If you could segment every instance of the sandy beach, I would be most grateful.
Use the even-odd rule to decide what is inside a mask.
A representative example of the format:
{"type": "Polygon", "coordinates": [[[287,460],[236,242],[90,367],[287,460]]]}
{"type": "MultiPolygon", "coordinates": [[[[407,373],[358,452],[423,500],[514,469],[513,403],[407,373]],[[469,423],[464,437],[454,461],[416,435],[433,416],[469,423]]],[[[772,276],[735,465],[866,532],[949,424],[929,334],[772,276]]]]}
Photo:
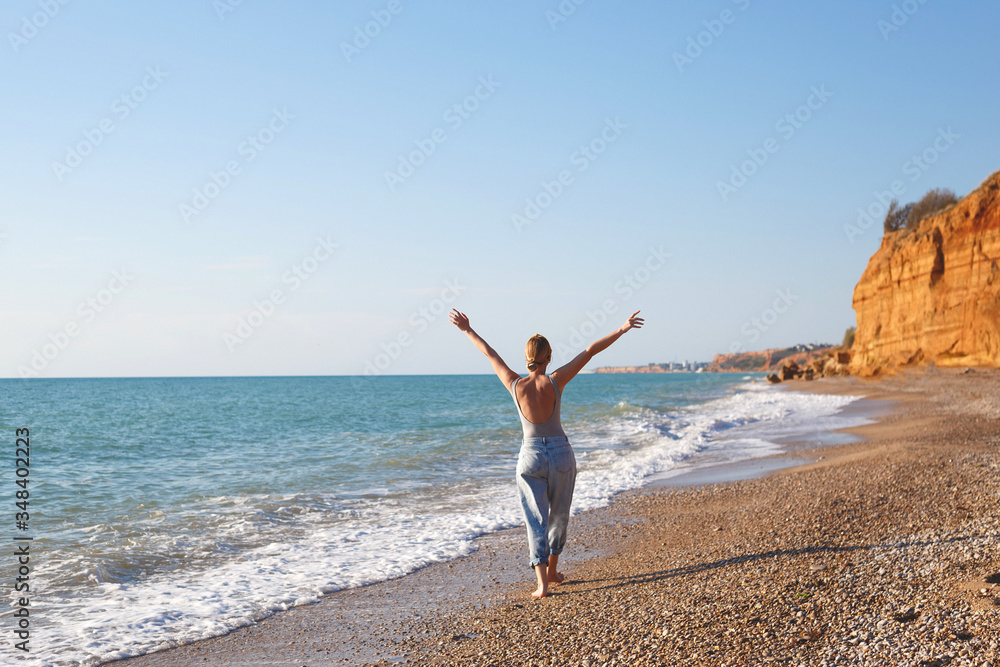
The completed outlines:
{"type": "Polygon", "coordinates": [[[776,460],[753,461],[742,470],[706,471],[617,496],[611,507],[575,516],[562,566],[568,580],[542,601],[531,600],[532,578],[524,562],[521,529],[505,531],[481,539],[474,556],[428,567],[397,580],[333,594],[316,604],[295,608],[229,634],[124,661],[131,667],[195,664],[228,665],[422,664],[435,665],[863,665],[994,665],[1000,660],[1000,512],[996,501],[1000,470],[1000,371],[961,371],[930,368],[878,380],[839,378],[790,383],[792,389],[865,395],[886,413],[875,423],[852,430],[862,441],[818,447],[808,441],[789,448],[783,469],[776,460]],[[769,475],[731,481],[732,476],[769,475]]]}

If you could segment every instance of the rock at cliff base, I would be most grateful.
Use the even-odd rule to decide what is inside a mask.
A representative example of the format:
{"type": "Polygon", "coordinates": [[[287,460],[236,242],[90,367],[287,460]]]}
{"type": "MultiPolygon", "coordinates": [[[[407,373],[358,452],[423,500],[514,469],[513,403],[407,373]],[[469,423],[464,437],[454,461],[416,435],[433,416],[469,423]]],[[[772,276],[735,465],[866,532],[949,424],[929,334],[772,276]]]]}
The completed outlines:
{"type": "Polygon", "coordinates": [[[789,361],[784,364],[781,369],[781,379],[784,380],[794,379],[801,375],[800,367],[793,361],[789,361]]]}
{"type": "Polygon", "coordinates": [[[832,356],[827,358],[823,368],[823,376],[842,376],[850,374],[847,366],[838,362],[836,356],[832,356]]]}
{"type": "Polygon", "coordinates": [[[776,384],[782,381],[780,377],[776,374],[773,373],[766,376],[766,378],[769,383],[776,384]]]}

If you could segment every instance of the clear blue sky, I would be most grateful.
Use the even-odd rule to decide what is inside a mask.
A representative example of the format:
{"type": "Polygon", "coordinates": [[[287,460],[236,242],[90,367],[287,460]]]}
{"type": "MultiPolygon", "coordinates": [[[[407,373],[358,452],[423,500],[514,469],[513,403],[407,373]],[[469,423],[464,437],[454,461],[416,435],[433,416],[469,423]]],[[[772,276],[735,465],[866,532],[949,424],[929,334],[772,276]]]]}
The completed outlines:
{"type": "Polygon", "coordinates": [[[603,353],[594,366],[711,358],[717,352],[839,340],[854,320],[852,290],[881,237],[881,221],[850,239],[844,228],[898,179],[905,203],[938,186],[964,195],[1000,166],[1000,56],[994,44],[1000,6],[992,2],[762,2],[563,2],[527,2],[369,2],[349,3],[182,0],[135,3],[10,0],[0,10],[1,133],[0,276],[0,376],[17,378],[25,368],[40,376],[361,374],[369,363],[384,373],[488,373],[484,358],[439,314],[449,300],[519,370],[524,340],[539,331],[561,351],[576,349],[575,329],[595,338],[641,307],[648,324],[603,353]],[[933,165],[910,162],[926,152],[933,165]]]}

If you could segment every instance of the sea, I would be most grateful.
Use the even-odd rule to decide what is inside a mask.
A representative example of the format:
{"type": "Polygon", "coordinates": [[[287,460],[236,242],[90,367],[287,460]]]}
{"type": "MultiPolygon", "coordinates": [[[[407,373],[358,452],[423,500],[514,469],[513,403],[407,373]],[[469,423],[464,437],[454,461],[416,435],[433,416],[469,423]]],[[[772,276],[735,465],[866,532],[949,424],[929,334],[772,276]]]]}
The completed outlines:
{"type": "MultiPolygon", "coordinates": [[[[512,398],[495,376],[455,376],[153,378],[0,380],[0,431],[8,442],[0,480],[0,540],[0,585],[7,602],[0,610],[0,652],[6,665],[94,665],[219,635],[297,605],[308,605],[333,592],[405,575],[429,564],[470,555],[479,536],[523,524],[513,482],[521,431],[512,398]],[[14,581],[24,574],[15,552],[30,544],[28,652],[17,650],[20,605],[14,581]],[[16,428],[30,432],[28,471],[16,471],[16,428]],[[27,505],[17,508],[15,492],[28,489],[27,505]],[[18,529],[14,516],[26,508],[28,519],[18,529]]],[[[836,430],[868,421],[846,407],[861,397],[800,392],[766,384],[762,375],[673,373],[669,374],[580,374],[564,390],[562,418],[579,466],[573,513],[606,506],[616,494],[701,466],[756,458],[776,453],[789,441],[832,442],[836,430]]]]}

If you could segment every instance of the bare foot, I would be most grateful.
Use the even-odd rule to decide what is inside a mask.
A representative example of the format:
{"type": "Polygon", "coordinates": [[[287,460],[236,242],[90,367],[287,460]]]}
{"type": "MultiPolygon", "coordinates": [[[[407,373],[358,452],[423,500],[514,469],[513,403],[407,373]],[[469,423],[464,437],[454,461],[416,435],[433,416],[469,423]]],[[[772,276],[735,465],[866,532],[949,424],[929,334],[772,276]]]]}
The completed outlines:
{"type": "Polygon", "coordinates": [[[538,587],[534,593],[532,593],[532,597],[537,598],[547,597],[548,593],[548,586],[547,575],[549,564],[547,563],[538,563],[534,568],[538,587]]]}
{"type": "Polygon", "coordinates": [[[553,573],[548,573],[547,578],[548,583],[553,584],[558,584],[563,582],[565,578],[561,572],[555,572],[553,573]]]}

